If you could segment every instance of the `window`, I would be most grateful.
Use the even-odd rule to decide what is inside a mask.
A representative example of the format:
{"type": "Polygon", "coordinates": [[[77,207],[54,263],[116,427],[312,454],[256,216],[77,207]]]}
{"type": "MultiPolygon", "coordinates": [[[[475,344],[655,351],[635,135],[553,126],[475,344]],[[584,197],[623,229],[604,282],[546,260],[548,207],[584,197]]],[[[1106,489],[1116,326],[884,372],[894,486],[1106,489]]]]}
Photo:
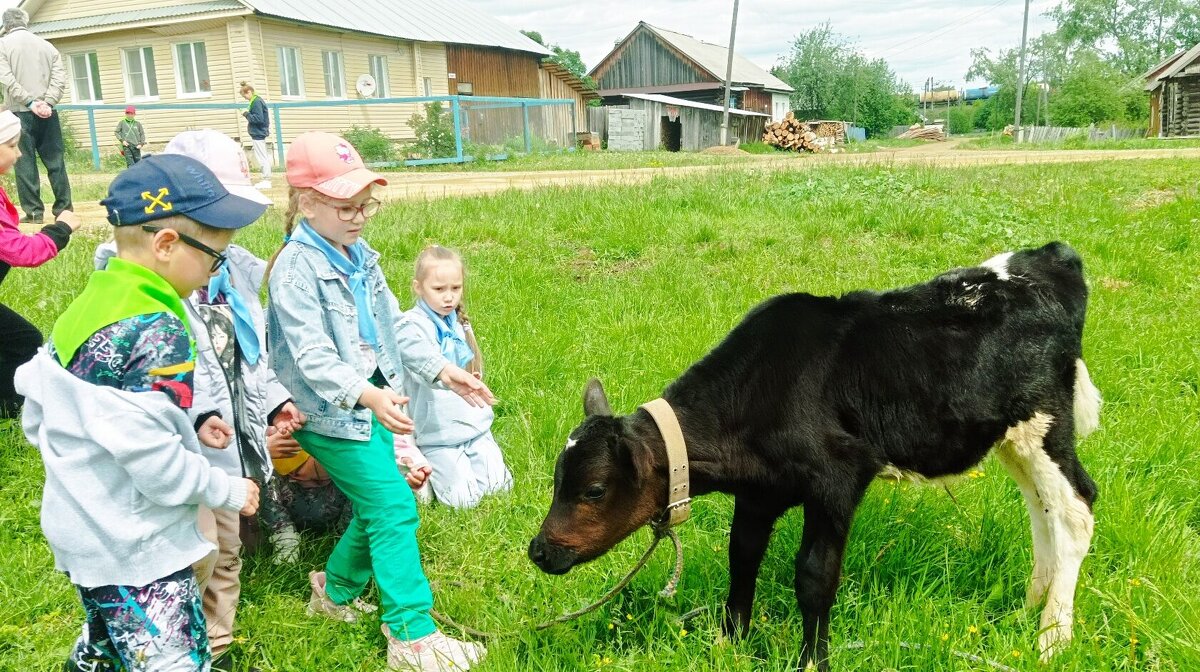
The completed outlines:
{"type": "Polygon", "coordinates": [[[457,82],[457,95],[473,95],[473,84],[470,82],[457,82]]]}
{"type": "Polygon", "coordinates": [[[389,77],[386,56],[377,55],[369,56],[369,73],[376,82],[376,90],[375,97],[384,98],[388,97],[390,93],[389,86],[389,77]]]}
{"type": "Polygon", "coordinates": [[[98,102],[102,101],[101,83],[97,55],[95,51],[70,56],[71,75],[73,87],[73,94],[75,102],[98,102]]]}
{"type": "Polygon", "coordinates": [[[341,52],[323,51],[322,56],[326,96],[340,98],[345,98],[345,82],[342,56],[341,52]]]}
{"type": "Polygon", "coordinates": [[[428,77],[424,77],[422,81],[423,85],[423,96],[429,97],[433,95],[432,92],[432,79],[428,77]]]}
{"type": "Polygon", "coordinates": [[[279,46],[277,52],[280,75],[280,91],[282,97],[303,97],[303,81],[298,49],[294,47],[279,46]]]}
{"type": "Polygon", "coordinates": [[[211,88],[209,78],[205,42],[175,44],[177,84],[179,97],[206,96],[211,95],[211,88]]]}
{"type": "Polygon", "coordinates": [[[124,63],[127,98],[131,100],[146,99],[157,99],[159,95],[152,46],[122,50],[124,63]]]}

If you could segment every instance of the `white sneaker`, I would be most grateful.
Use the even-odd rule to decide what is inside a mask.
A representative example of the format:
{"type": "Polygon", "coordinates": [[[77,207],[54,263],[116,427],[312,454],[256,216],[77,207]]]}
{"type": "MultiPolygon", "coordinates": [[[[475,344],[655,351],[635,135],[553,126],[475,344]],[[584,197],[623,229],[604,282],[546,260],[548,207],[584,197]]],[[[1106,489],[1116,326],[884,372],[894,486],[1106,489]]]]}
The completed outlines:
{"type": "Polygon", "coordinates": [[[389,667],[394,670],[403,670],[425,672],[456,672],[469,669],[486,655],[486,648],[481,644],[457,640],[438,631],[416,640],[406,641],[393,638],[388,627],[385,623],[381,628],[387,639],[388,647],[387,658],[389,667]]]}
{"type": "Polygon", "coordinates": [[[272,563],[276,565],[290,565],[296,563],[299,557],[300,538],[294,527],[290,526],[273,534],[269,538],[273,550],[272,563]]]}
{"type": "Polygon", "coordinates": [[[256,189],[263,190],[269,190],[271,187],[271,181],[265,179],[253,185],[256,189]]]}
{"type": "Polygon", "coordinates": [[[375,612],[378,608],[365,602],[360,598],[355,598],[350,604],[340,605],[332,601],[326,593],[326,577],[325,572],[314,572],[309,573],[311,592],[310,599],[307,610],[309,616],[321,615],[331,619],[351,623],[356,622],[361,615],[375,612]]]}

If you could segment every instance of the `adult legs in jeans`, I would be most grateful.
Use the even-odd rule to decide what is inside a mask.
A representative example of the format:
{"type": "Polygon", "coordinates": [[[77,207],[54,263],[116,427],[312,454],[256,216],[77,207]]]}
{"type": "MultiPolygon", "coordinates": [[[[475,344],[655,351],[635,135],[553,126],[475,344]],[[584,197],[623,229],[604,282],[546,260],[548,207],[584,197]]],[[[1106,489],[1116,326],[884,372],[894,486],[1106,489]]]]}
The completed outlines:
{"type": "Polygon", "coordinates": [[[13,379],[17,368],[32,358],[43,341],[43,337],[37,328],[7,306],[0,304],[0,418],[8,418],[17,417],[24,399],[15,392],[13,379]]]}
{"type": "Polygon", "coordinates": [[[43,119],[31,112],[16,112],[22,124],[22,134],[19,144],[22,154],[14,166],[19,198],[22,208],[28,217],[36,221],[43,219],[44,207],[41,199],[40,178],[37,162],[39,157],[45,166],[54,197],[52,213],[56,216],[63,211],[73,209],[71,190],[64,160],[64,146],[59,115],[56,111],[48,119],[43,119]]]}
{"type": "Polygon", "coordinates": [[[364,592],[368,581],[373,575],[381,595],[382,619],[396,638],[404,640],[418,639],[435,631],[437,627],[428,613],[432,606],[432,595],[421,565],[416,532],[419,523],[415,498],[395,464],[392,435],[376,420],[372,420],[372,437],[366,442],[330,438],[303,430],[294,435],[302,447],[320,462],[353,505],[354,517],[335,547],[326,565],[326,590],[328,597],[338,604],[347,604],[364,592]]]}

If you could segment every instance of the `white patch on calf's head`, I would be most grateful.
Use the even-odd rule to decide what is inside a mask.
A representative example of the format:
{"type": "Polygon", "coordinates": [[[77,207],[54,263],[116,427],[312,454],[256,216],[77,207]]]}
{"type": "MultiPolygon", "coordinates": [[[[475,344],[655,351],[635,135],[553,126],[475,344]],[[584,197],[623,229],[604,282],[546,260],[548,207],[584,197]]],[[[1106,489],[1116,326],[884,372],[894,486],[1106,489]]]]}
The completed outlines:
{"type": "Polygon", "coordinates": [[[995,272],[999,280],[1009,280],[1011,276],[1008,271],[1008,262],[1014,253],[1006,252],[995,256],[979,265],[995,272]]]}
{"type": "Polygon", "coordinates": [[[577,444],[577,440],[572,438],[568,438],[567,442],[566,442],[564,450],[569,449],[573,447],[577,444]]]}

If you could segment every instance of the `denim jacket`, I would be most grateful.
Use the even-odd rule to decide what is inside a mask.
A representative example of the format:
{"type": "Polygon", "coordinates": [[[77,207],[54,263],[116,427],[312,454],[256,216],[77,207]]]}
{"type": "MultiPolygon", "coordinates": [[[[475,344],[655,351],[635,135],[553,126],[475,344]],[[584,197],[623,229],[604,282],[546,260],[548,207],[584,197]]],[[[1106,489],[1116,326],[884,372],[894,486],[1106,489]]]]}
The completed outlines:
{"type": "MultiPolygon", "coordinates": [[[[358,399],[371,383],[362,375],[360,361],[362,354],[355,303],[346,280],[319,251],[301,243],[291,242],[279,254],[269,277],[268,336],[270,363],[282,385],[291,392],[296,405],[309,417],[305,429],[334,438],[365,441],[371,438],[371,411],[356,404],[358,399]]],[[[432,383],[448,362],[436,347],[415,333],[400,329],[406,319],[379,266],[379,256],[365,241],[370,293],[380,344],[375,350],[377,367],[393,390],[402,393],[403,367],[415,378],[432,383]]]]}

